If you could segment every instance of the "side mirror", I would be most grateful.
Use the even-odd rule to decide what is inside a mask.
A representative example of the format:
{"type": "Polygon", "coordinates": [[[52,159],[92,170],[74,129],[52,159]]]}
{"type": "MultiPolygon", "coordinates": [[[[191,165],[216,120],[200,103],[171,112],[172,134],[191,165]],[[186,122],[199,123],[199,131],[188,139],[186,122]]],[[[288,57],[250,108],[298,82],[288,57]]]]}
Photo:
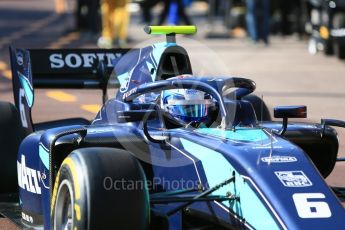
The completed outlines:
{"type": "Polygon", "coordinates": [[[156,110],[131,110],[129,111],[118,111],[117,114],[118,122],[120,123],[133,122],[146,121],[155,119],[158,117],[157,112],[156,110]]]}
{"type": "Polygon", "coordinates": [[[274,117],[277,118],[283,118],[283,125],[282,130],[278,133],[281,135],[283,135],[286,131],[288,123],[288,118],[307,118],[307,107],[305,106],[279,106],[274,108],[274,117]]]}
{"type": "Polygon", "coordinates": [[[307,116],[307,107],[305,106],[279,106],[274,108],[274,117],[277,118],[306,118],[307,116]]]}

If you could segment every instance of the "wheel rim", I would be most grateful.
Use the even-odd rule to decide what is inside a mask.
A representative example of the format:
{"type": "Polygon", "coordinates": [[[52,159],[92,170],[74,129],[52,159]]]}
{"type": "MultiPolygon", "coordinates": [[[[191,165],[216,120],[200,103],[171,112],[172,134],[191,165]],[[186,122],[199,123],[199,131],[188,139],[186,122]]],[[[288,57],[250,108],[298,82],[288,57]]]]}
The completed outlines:
{"type": "Polygon", "coordinates": [[[55,208],[54,217],[54,229],[57,230],[73,230],[74,216],[73,208],[74,204],[74,200],[72,192],[72,188],[71,184],[68,180],[64,179],[60,185],[58,190],[55,208]]]}

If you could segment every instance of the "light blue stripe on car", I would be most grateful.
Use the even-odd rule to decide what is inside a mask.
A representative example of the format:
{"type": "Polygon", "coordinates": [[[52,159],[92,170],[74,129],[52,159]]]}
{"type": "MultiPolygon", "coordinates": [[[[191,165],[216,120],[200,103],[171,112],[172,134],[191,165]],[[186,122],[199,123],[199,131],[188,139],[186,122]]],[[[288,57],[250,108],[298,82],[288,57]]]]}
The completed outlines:
{"type": "Polygon", "coordinates": [[[153,45],[153,49],[152,53],[153,57],[155,60],[154,60],[157,64],[158,65],[161,59],[161,57],[165,50],[169,47],[176,46],[176,43],[169,43],[163,42],[161,43],[157,43],[153,45]]]}
{"type": "Polygon", "coordinates": [[[24,75],[19,72],[17,72],[19,77],[20,81],[25,93],[25,97],[29,107],[31,108],[33,105],[34,96],[33,93],[33,89],[28,80],[24,75]]]}
{"type": "Polygon", "coordinates": [[[39,148],[39,155],[40,159],[43,163],[45,167],[49,170],[50,166],[49,168],[49,153],[40,143],[39,148]]]}
{"type": "Polygon", "coordinates": [[[127,72],[118,76],[117,77],[119,82],[121,86],[125,84],[126,83],[127,83],[129,75],[127,72]]]}
{"type": "Polygon", "coordinates": [[[279,229],[279,227],[271,214],[267,209],[258,196],[252,189],[247,182],[243,180],[237,171],[221,153],[184,139],[180,139],[184,149],[201,161],[205,172],[208,184],[211,187],[220,183],[228,179],[235,173],[236,178],[235,183],[223,187],[213,193],[213,195],[221,195],[225,196],[229,191],[233,194],[240,197],[240,201],[228,202],[223,202],[223,205],[229,208],[240,217],[245,219],[248,223],[258,229],[270,230],[271,229],[279,229]]]}
{"type": "Polygon", "coordinates": [[[161,58],[161,56],[167,47],[166,48],[167,43],[163,42],[164,43],[158,43],[154,44],[152,53],[153,57],[157,63],[157,65],[158,65],[161,58]]]}
{"type": "Polygon", "coordinates": [[[219,137],[223,139],[227,139],[237,141],[255,142],[267,140],[268,139],[268,135],[261,129],[247,128],[239,128],[235,130],[223,130],[216,128],[203,128],[201,129],[197,129],[196,131],[200,133],[214,136],[219,137]]]}

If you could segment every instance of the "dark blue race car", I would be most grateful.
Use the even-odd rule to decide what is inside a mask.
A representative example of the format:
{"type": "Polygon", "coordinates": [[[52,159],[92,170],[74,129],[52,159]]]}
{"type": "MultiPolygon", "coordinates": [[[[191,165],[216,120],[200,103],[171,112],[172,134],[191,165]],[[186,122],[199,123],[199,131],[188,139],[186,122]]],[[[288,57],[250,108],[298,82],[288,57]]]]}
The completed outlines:
{"type": "Polygon", "coordinates": [[[345,225],[345,212],[339,198],[343,197],[341,189],[330,188],[324,180],[332,171],[337,160],[338,148],[337,134],[331,126],[345,126],[343,121],[324,119],[321,124],[288,122],[288,118],[306,118],[306,106],[275,107],[273,115],[283,122],[273,122],[265,105],[258,97],[251,95],[255,89],[255,83],[249,79],[234,77],[204,77],[194,76],[188,54],[184,48],[176,44],[175,35],[196,33],[196,27],[147,27],[146,32],[153,34],[167,34],[167,41],[140,49],[126,50],[27,50],[10,48],[16,108],[5,102],[0,102],[1,180],[1,194],[0,213],[24,228],[38,229],[242,229],[342,229],[345,225]],[[37,124],[32,123],[31,112],[34,102],[34,88],[89,88],[102,90],[104,105],[91,123],[81,117],[37,124]],[[110,91],[117,87],[117,96],[107,98],[110,91]]]}

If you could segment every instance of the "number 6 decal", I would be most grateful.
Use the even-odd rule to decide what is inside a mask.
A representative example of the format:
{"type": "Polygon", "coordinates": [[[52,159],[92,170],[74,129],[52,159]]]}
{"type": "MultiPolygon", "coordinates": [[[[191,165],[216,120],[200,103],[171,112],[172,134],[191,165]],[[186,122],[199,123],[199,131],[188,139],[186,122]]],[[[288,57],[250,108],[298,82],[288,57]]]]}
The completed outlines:
{"type": "Polygon", "coordinates": [[[328,218],[332,216],[331,211],[328,204],[327,203],[323,201],[319,201],[320,199],[324,199],[325,195],[321,193],[296,193],[292,195],[294,202],[294,203],[296,207],[299,217],[304,218],[328,218]],[[314,199],[316,201],[311,201],[314,199]]]}

